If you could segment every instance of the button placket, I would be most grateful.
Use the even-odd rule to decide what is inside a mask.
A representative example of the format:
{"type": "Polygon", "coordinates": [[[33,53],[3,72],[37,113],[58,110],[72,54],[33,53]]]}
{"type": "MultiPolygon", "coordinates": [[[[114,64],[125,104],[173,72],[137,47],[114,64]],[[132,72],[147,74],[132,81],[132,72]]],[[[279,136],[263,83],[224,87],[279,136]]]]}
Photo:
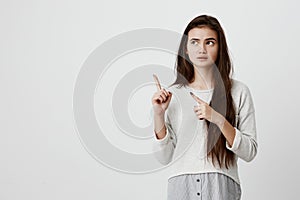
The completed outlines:
{"type": "Polygon", "coordinates": [[[201,181],[200,174],[198,174],[196,178],[196,182],[198,191],[197,191],[196,195],[199,197],[201,197],[202,186],[201,181]]]}

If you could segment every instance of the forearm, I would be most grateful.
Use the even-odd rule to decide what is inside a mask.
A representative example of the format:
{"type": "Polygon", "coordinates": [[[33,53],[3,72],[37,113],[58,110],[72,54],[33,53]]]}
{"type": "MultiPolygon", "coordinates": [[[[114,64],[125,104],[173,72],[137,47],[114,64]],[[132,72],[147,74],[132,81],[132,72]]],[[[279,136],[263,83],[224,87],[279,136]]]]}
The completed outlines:
{"type": "Polygon", "coordinates": [[[218,115],[219,116],[214,118],[214,122],[219,128],[226,139],[226,146],[237,155],[244,160],[248,162],[250,162],[256,156],[257,152],[257,148],[256,133],[254,117],[254,113],[253,111],[252,116],[253,117],[248,117],[248,119],[253,118],[252,126],[248,124],[247,130],[243,129],[243,133],[238,129],[232,126],[223,116],[218,114],[218,115]]]}
{"type": "Polygon", "coordinates": [[[236,133],[234,127],[227,121],[225,117],[220,114],[216,114],[218,115],[214,118],[216,119],[215,123],[219,128],[226,139],[228,143],[230,146],[230,148],[233,144],[236,133]]]}
{"type": "Polygon", "coordinates": [[[154,130],[156,135],[158,139],[160,139],[164,138],[166,134],[166,130],[164,113],[160,115],[154,115],[154,130]]]}

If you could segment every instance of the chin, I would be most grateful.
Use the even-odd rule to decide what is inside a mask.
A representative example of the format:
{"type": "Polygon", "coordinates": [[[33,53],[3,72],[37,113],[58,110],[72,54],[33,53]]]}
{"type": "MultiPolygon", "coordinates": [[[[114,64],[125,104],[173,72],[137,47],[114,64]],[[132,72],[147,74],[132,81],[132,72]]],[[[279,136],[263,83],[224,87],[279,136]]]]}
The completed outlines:
{"type": "Polygon", "coordinates": [[[206,68],[211,68],[213,65],[213,63],[195,63],[194,66],[198,68],[203,68],[201,69],[206,68]]]}

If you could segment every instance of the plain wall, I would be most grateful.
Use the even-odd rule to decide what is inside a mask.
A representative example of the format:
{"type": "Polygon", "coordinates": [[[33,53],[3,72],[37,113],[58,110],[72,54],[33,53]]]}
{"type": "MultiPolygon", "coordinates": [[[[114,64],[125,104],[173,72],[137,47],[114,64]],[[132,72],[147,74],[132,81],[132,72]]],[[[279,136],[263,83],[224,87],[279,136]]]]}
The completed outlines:
{"type": "MultiPolygon", "coordinates": [[[[0,66],[0,89],[1,93],[0,116],[1,123],[0,130],[1,135],[0,144],[0,199],[7,200],[28,199],[32,200],[45,199],[145,199],[165,199],[167,186],[167,169],[140,175],[119,172],[103,165],[92,157],[83,146],[77,133],[72,108],[73,91],[77,76],[83,63],[94,49],[112,37],[124,32],[141,28],[152,27],[172,30],[181,33],[189,21],[199,14],[211,14],[219,19],[225,30],[235,70],[234,77],[248,85],[253,96],[256,112],[259,149],[257,157],[249,163],[239,160],[239,170],[244,200],[283,199],[297,199],[299,186],[298,182],[300,165],[298,149],[299,141],[299,121],[298,112],[300,108],[299,81],[299,48],[300,36],[298,2],[293,0],[265,1],[157,1],[65,1],[28,1],[14,0],[0,2],[1,16],[0,49],[1,53],[0,66]]],[[[166,62],[173,63],[173,59],[166,62]]]]}

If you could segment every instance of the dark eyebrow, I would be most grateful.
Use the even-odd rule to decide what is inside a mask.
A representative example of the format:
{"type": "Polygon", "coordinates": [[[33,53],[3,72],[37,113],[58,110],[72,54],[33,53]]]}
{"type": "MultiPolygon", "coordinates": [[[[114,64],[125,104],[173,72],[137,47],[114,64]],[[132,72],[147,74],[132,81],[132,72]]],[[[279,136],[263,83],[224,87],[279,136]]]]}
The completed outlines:
{"type": "MultiPolygon", "coordinates": [[[[204,40],[212,40],[217,41],[215,38],[207,38],[204,40]]],[[[200,41],[200,39],[196,38],[191,38],[190,40],[200,41]]]]}
{"type": "Polygon", "coordinates": [[[214,38],[208,38],[205,40],[212,40],[216,41],[216,39],[214,38]]]}

